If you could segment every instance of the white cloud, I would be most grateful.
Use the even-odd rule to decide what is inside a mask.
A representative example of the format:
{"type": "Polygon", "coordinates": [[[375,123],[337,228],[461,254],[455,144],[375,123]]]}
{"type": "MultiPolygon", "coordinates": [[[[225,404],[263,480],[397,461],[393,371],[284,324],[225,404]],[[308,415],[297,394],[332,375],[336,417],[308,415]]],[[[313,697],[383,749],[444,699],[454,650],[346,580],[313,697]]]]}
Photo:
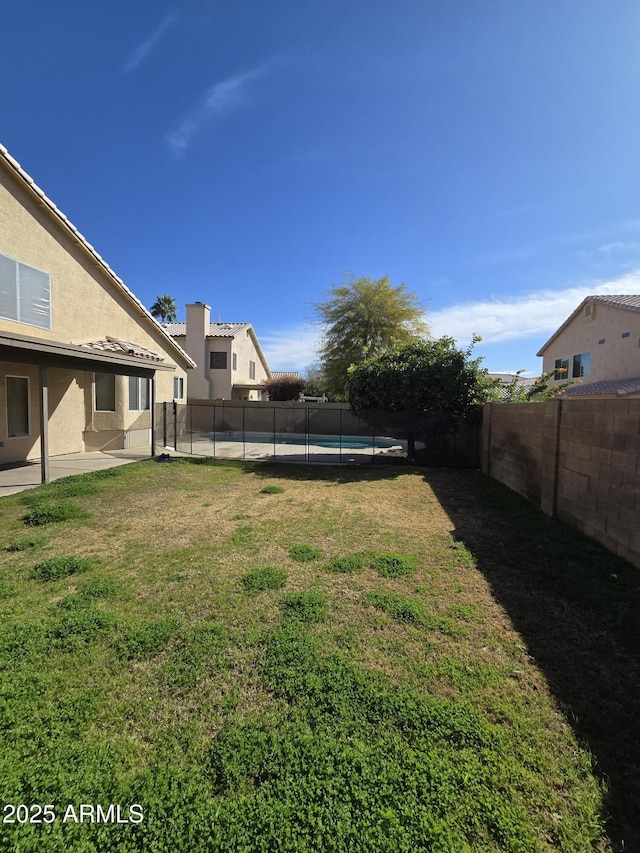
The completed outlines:
{"type": "Polygon", "coordinates": [[[238,108],[246,101],[248,83],[266,72],[266,66],[261,66],[217,83],[205,93],[200,106],[190,115],[185,118],[176,130],[168,132],[165,138],[177,154],[181,154],[188,147],[194,136],[203,125],[213,120],[221,118],[233,110],[238,108]]]}
{"type": "Polygon", "coordinates": [[[143,63],[148,57],[166,30],[173,24],[176,19],[176,15],[167,15],[150,36],[133,50],[124,68],[125,73],[132,71],[143,63]]]}
{"type": "Polygon", "coordinates": [[[427,314],[434,337],[448,335],[456,339],[460,345],[467,345],[474,333],[481,335],[484,344],[496,344],[536,337],[541,339],[541,344],[564,322],[586,296],[614,294],[640,294],[640,269],[637,269],[613,281],[587,283],[558,289],[537,291],[511,298],[494,298],[459,304],[427,314]]]}
{"type": "Polygon", "coordinates": [[[260,343],[270,369],[275,370],[296,370],[303,371],[314,363],[317,359],[317,350],[319,345],[320,331],[317,326],[301,325],[272,332],[260,336],[260,343]]]}

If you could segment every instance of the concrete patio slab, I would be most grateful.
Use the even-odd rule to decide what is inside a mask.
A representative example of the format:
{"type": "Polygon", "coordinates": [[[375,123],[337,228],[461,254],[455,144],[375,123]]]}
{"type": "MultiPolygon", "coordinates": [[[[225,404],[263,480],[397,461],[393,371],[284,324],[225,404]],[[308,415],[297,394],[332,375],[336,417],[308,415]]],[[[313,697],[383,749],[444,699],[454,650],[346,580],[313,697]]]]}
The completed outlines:
{"type": "MultiPolygon", "coordinates": [[[[64,477],[113,467],[150,458],[149,451],[143,452],[136,450],[119,450],[106,452],[99,451],[74,453],[50,458],[50,481],[64,477]]],[[[18,464],[14,466],[4,466],[0,468],[0,497],[17,493],[41,485],[41,471],[40,460],[35,460],[30,462],[18,464]]]]}

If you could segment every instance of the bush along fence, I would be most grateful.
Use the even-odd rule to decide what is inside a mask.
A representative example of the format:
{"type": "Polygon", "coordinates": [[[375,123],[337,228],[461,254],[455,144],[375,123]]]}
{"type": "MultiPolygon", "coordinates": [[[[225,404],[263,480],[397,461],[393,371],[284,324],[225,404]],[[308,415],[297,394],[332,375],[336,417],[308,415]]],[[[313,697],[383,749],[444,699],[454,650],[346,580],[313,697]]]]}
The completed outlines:
{"type": "Polygon", "coordinates": [[[388,464],[408,462],[463,467],[479,467],[479,421],[478,417],[459,423],[443,412],[385,412],[369,410],[357,413],[340,404],[275,403],[224,400],[195,402],[187,404],[159,404],[157,422],[165,447],[206,457],[307,462],[388,464]]]}
{"type": "Polygon", "coordinates": [[[576,527],[640,569],[640,399],[572,399],[560,398],[542,403],[514,404],[486,404],[483,411],[481,443],[481,470],[521,494],[546,513],[576,527]]]}

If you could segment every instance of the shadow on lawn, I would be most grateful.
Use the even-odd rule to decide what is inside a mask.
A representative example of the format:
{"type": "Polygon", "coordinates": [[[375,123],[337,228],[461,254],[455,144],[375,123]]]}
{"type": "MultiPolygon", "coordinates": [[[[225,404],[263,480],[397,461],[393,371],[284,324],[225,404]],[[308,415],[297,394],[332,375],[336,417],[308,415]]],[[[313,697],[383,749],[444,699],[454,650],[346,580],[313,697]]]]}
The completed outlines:
{"type": "Polygon", "coordinates": [[[595,772],[607,781],[608,793],[605,801],[610,817],[607,829],[615,850],[640,850],[640,740],[637,729],[640,718],[640,571],[559,521],[548,518],[515,493],[476,472],[429,472],[424,475],[455,527],[454,536],[465,544],[528,648],[578,738],[593,754],[595,772]]]}
{"type": "Polygon", "coordinates": [[[341,483],[389,479],[408,473],[419,473],[430,486],[455,527],[454,535],[474,555],[479,569],[491,585],[494,597],[504,607],[578,737],[594,756],[594,770],[608,785],[606,804],[610,817],[607,827],[614,849],[628,853],[640,847],[640,572],[580,533],[538,511],[518,495],[475,471],[434,469],[333,466],[264,465],[253,469],[257,476],[341,483]]]}

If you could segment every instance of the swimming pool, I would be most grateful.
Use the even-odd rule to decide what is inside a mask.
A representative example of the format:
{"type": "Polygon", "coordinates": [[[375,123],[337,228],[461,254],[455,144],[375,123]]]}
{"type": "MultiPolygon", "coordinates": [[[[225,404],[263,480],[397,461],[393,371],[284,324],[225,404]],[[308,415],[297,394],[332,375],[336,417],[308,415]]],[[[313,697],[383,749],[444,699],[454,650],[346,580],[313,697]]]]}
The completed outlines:
{"type": "Polygon", "coordinates": [[[406,449],[406,441],[401,440],[386,436],[378,436],[328,435],[296,433],[278,433],[230,431],[200,433],[200,438],[206,438],[213,442],[242,442],[256,444],[311,446],[333,449],[370,451],[395,447],[406,449]]]}

